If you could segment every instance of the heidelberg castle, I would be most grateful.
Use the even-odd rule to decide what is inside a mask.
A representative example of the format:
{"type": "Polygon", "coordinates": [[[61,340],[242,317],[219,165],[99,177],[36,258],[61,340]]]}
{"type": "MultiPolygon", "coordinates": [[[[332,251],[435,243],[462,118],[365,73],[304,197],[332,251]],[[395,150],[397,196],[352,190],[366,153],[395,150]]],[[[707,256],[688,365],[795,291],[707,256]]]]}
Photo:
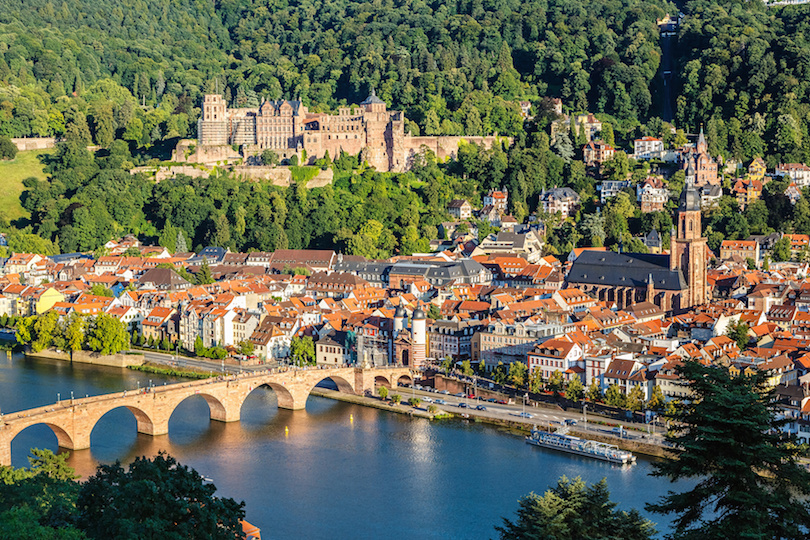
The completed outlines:
{"type": "Polygon", "coordinates": [[[297,155],[311,163],[327,154],[334,159],[343,151],[354,156],[365,150],[365,160],[379,171],[401,172],[410,168],[414,156],[425,147],[435,153],[439,159],[454,157],[462,140],[490,148],[500,138],[496,136],[482,137],[432,136],[416,137],[405,134],[403,112],[387,110],[386,104],[371,91],[371,95],[362,102],[359,108],[341,107],[336,115],[321,113],[310,113],[300,100],[265,101],[257,108],[228,108],[222,96],[217,94],[204,96],[201,116],[198,122],[198,144],[204,147],[242,145],[244,155],[261,153],[265,149],[274,150],[281,160],[297,155]]]}

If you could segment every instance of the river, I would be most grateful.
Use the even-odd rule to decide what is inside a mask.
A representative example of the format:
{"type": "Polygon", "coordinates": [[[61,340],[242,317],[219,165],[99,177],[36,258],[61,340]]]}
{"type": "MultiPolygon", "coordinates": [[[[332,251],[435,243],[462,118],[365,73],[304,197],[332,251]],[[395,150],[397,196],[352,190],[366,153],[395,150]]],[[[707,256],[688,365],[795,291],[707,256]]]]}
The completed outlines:
{"type": "MultiPolygon", "coordinates": [[[[274,392],[260,388],[253,392],[244,405],[240,423],[209,422],[207,405],[201,397],[190,397],[177,408],[169,423],[169,435],[155,438],[137,433],[134,416],[124,408],[113,410],[99,421],[91,436],[91,449],[74,453],[68,462],[84,477],[93,473],[97,463],[128,462],[140,455],[153,455],[162,449],[214,480],[219,495],[246,501],[247,519],[261,528],[264,538],[283,539],[327,538],[482,539],[497,537],[494,528],[502,516],[513,517],[518,498],[532,491],[542,493],[563,475],[595,482],[606,476],[613,499],[624,509],[637,508],[657,523],[660,532],[669,528],[660,518],[643,512],[644,503],[655,500],[672,486],[665,480],[650,477],[651,462],[642,457],[636,465],[623,467],[526,445],[521,439],[486,425],[454,421],[435,422],[312,396],[303,411],[278,410],[274,392]]],[[[94,395],[172,381],[174,379],[127,370],[26,358],[0,351],[0,409],[5,413],[53,403],[58,397],[94,395]]],[[[34,426],[22,432],[12,443],[12,465],[26,467],[28,450],[33,447],[57,449],[56,438],[46,426],[34,426]]]]}

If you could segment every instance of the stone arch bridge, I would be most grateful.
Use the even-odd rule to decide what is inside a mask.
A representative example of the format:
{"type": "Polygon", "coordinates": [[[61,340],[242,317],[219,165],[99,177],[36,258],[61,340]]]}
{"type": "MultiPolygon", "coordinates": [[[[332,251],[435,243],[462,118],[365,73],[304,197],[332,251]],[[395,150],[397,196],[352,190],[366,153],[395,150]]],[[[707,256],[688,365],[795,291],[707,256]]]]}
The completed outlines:
{"type": "Polygon", "coordinates": [[[209,407],[211,420],[227,422],[240,421],[242,404],[251,392],[262,386],[272,388],[277,396],[279,409],[304,409],[309,394],[317,384],[330,378],[341,392],[361,395],[379,385],[394,387],[400,382],[413,383],[412,370],[403,367],[361,368],[349,367],[325,369],[294,369],[286,371],[263,371],[141,389],[72,400],[63,400],[56,404],[8,414],[0,416],[0,465],[11,465],[11,443],[18,434],[28,427],[39,424],[47,425],[56,435],[59,447],[74,450],[90,448],[90,435],[97,422],[106,414],[114,409],[124,407],[131,411],[136,419],[138,432],[154,436],[167,434],[170,417],[177,406],[187,398],[198,395],[205,399],[209,407]]]}

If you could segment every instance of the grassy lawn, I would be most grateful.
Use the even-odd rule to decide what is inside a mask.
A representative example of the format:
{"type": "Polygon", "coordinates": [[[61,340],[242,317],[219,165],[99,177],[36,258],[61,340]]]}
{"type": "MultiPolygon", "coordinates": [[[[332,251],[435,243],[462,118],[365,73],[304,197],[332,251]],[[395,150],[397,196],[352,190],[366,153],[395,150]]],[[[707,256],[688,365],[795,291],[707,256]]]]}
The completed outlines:
{"type": "Polygon", "coordinates": [[[25,188],[22,183],[23,179],[33,176],[44,180],[43,166],[38,158],[39,155],[53,153],[53,149],[46,150],[34,150],[18,152],[16,158],[12,161],[0,161],[0,215],[11,221],[20,218],[28,218],[29,214],[20,206],[20,195],[25,188]]]}

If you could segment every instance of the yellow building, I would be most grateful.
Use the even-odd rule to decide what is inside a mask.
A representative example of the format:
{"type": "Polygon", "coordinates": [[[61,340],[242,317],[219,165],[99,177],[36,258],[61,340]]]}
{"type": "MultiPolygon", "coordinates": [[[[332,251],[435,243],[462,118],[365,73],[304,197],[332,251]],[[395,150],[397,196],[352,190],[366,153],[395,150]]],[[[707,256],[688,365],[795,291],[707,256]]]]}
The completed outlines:
{"type": "Polygon", "coordinates": [[[31,294],[31,313],[38,315],[44,313],[49,310],[58,302],[64,302],[66,296],[54,288],[50,287],[48,288],[41,289],[31,294]]]}
{"type": "Polygon", "coordinates": [[[765,163],[761,157],[756,157],[751,163],[748,167],[748,176],[750,180],[756,180],[762,182],[764,178],[766,171],[766,167],[765,163]]]}

